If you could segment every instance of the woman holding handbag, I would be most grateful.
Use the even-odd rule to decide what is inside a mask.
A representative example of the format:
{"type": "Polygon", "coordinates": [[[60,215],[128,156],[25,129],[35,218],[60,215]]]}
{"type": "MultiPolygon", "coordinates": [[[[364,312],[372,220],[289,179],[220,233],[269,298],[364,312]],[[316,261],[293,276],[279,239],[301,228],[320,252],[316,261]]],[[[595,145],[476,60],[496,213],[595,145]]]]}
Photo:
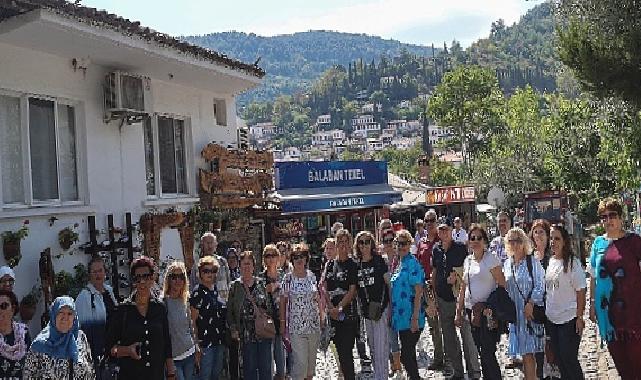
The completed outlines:
{"type": "Polygon", "coordinates": [[[521,228],[511,228],[504,238],[507,250],[508,258],[504,263],[503,271],[506,279],[506,288],[516,307],[517,317],[516,323],[509,323],[509,336],[508,355],[512,357],[521,356],[523,360],[524,374],[526,380],[536,379],[536,366],[535,353],[544,351],[544,328],[542,323],[535,322],[535,307],[543,305],[544,283],[545,272],[539,260],[531,256],[530,240],[521,228]]]}
{"type": "Polygon", "coordinates": [[[493,380],[501,379],[501,370],[495,353],[500,336],[499,330],[492,319],[492,311],[486,305],[489,295],[499,286],[505,288],[506,284],[500,261],[493,253],[487,251],[488,237],[486,231],[479,225],[475,224],[470,227],[468,243],[471,254],[465,259],[464,268],[463,282],[459,291],[457,303],[457,310],[455,324],[459,327],[463,325],[464,311],[469,321],[473,338],[481,359],[482,374],[484,379],[493,380]]]}
{"type": "Polygon", "coordinates": [[[387,265],[382,257],[375,253],[375,241],[373,235],[367,231],[362,231],[357,234],[354,244],[354,253],[358,261],[358,295],[360,302],[362,316],[364,317],[368,343],[374,367],[374,379],[379,380],[386,380],[388,376],[389,364],[388,360],[389,348],[389,328],[387,318],[387,307],[389,303],[389,274],[387,265]]]}
{"type": "Polygon", "coordinates": [[[315,374],[316,355],[319,343],[320,331],[322,320],[319,305],[319,294],[315,275],[307,269],[307,263],[309,259],[309,253],[306,244],[298,244],[293,246],[293,251],[291,255],[291,261],[293,265],[293,271],[285,275],[281,287],[282,291],[280,301],[280,329],[284,334],[284,340],[290,344],[290,350],[292,357],[292,369],[291,376],[293,380],[311,380],[315,374]]]}
{"type": "Polygon", "coordinates": [[[255,264],[252,251],[243,251],[240,256],[240,267],[241,277],[231,284],[227,318],[232,338],[240,341],[243,361],[243,379],[248,380],[272,380],[272,347],[275,330],[271,313],[271,296],[266,290],[264,282],[258,277],[254,276],[255,264]]]}
{"type": "Polygon", "coordinates": [[[264,281],[266,289],[270,296],[272,302],[271,307],[271,313],[274,317],[274,322],[276,329],[276,334],[273,341],[273,355],[275,363],[275,368],[276,372],[274,378],[276,380],[285,380],[285,367],[286,361],[283,343],[283,331],[280,327],[279,315],[281,284],[285,273],[279,268],[280,258],[280,253],[275,244],[267,244],[263,250],[263,270],[258,276],[264,281]]]}

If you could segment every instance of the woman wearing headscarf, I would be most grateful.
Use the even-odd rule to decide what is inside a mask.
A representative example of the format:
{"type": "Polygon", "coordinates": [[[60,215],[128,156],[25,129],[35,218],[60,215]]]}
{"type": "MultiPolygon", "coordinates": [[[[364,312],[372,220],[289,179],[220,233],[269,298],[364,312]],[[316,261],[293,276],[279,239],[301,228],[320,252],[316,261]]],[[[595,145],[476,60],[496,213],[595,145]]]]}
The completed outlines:
{"type": "Polygon", "coordinates": [[[90,348],[85,334],[80,330],[74,302],[71,297],[66,296],[55,299],[50,309],[50,315],[52,319],[34,340],[25,361],[23,372],[23,380],[65,380],[69,379],[78,380],[85,380],[94,379],[95,375],[90,348]]]}
{"type": "Polygon", "coordinates": [[[172,347],[169,330],[167,311],[163,303],[158,299],[152,296],[151,290],[154,285],[154,277],[155,267],[152,259],[144,256],[134,260],[130,270],[131,276],[135,289],[130,298],[120,305],[108,329],[106,346],[110,351],[110,355],[115,358],[119,358],[120,369],[119,376],[124,379],[162,380],[165,375],[167,380],[174,380],[176,374],[173,362],[172,347]]]}
{"type": "Polygon", "coordinates": [[[542,306],[545,283],[545,272],[539,260],[531,256],[530,240],[521,228],[511,228],[505,236],[505,241],[508,257],[504,264],[503,270],[506,280],[508,294],[516,306],[517,322],[509,324],[509,336],[508,355],[512,357],[522,356],[523,361],[525,380],[532,380],[536,378],[536,365],[535,354],[544,350],[544,325],[534,322],[534,305],[542,306]]]}
{"type": "Polygon", "coordinates": [[[24,365],[25,357],[31,343],[31,339],[26,325],[12,320],[18,310],[18,302],[14,292],[7,290],[0,290],[0,379],[10,379],[14,378],[18,379],[22,378],[22,370],[24,365]]]}
{"type": "Polygon", "coordinates": [[[606,233],[596,238],[593,244],[589,264],[589,268],[592,279],[590,283],[590,319],[597,322],[602,340],[606,341],[611,355],[621,378],[626,379],[637,379],[641,378],[641,306],[641,245],[641,237],[635,234],[628,234],[624,229],[624,217],[622,204],[617,200],[609,198],[601,201],[598,208],[598,212],[606,233]]]}

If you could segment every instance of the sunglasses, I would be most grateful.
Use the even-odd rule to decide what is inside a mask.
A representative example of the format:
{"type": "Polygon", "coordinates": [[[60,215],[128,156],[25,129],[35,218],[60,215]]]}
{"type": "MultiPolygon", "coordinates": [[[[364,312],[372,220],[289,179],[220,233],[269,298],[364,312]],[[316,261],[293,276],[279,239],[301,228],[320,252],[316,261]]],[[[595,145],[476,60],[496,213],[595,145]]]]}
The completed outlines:
{"type": "Polygon", "coordinates": [[[384,244],[390,244],[394,242],[394,238],[386,238],[382,239],[382,241],[384,244]]]}
{"type": "Polygon", "coordinates": [[[274,258],[278,256],[279,255],[271,254],[267,254],[263,256],[265,257],[263,258],[274,258]]]}
{"type": "Polygon", "coordinates": [[[6,310],[12,305],[8,302],[2,302],[4,303],[0,303],[0,310],[6,310]]]}
{"type": "Polygon", "coordinates": [[[398,240],[394,242],[396,246],[407,246],[411,244],[411,242],[406,240],[398,240]]]}
{"type": "Polygon", "coordinates": [[[173,281],[180,280],[185,280],[185,278],[184,274],[180,274],[172,273],[168,275],[169,280],[175,280],[173,281]]]}
{"type": "Polygon", "coordinates": [[[484,240],[482,236],[476,235],[472,235],[469,237],[469,241],[482,241],[484,240]]]}
{"type": "Polygon", "coordinates": [[[298,254],[296,254],[291,256],[292,261],[300,259],[305,259],[306,257],[306,255],[298,254]]]}
{"type": "Polygon", "coordinates": [[[424,219],[425,223],[435,223],[436,221],[436,219],[425,219],[425,221],[424,219]]]}
{"type": "Polygon", "coordinates": [[[365,239],[367,240],[360,240],[358,241],[358,245],[369,245],[371,244],[371,240],[369,239],[365,239]]]}
{"type": "Polygon", "coordinates": [[[602,214],[598,217],[600,217],[601,221],[605,221],[617,219],[619,216],[620,215],[616,212],[607,212],[609,213],[602,214]]]}
{"type": "Polygon", "coordinates": [[[135,283],[146,281],[152,278],[153,274],[151,273],[145,273],[143,274],[137,274],[133,276],[133,279],[135,283]]]}
{"type": "Polygon", "coordinates": [[[206,269],[202,269],[199,271],[203,274],[216,274],[218,270],[217,268],[212,269],[204,268],[206,269]]]}
{"type": "Polygon", "coordinates": [[[523,240],[521,239],[509,239],[508,242],[510,244],[522,244],[523,242],[523,240]]]}

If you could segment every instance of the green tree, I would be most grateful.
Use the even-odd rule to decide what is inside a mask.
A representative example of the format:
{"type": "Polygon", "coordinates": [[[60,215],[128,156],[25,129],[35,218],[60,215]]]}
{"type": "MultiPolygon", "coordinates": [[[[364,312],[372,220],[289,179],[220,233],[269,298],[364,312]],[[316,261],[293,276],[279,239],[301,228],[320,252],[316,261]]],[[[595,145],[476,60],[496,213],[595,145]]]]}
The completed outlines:
{"type": "Polygon", "coordinates": [[[557,0],[558,23],[557,28],[559,39],[558,45],[560,58],[564,63],[573,69],[575,74],[585,88],[600,97],[616,96],[631,102],[637,107],[641,106],[641,46],[641,6],[637,0],[557,0]]]}
{"type": "Polygon", "coordinates": [[[501,130],[501,117],[504,106],[504,99],[499,87],[497,77],[492,71],[476,66],[460,66],[453,71],[445,74],[442,83],[437,86],[433,95],[430,99],[428,113],[439,125],[448,126],[454,129],[456,138],[463,156],[463,164],[466,168],[470,168],[470,163],[477,154],[485,148],[484,140],[501,130]]]}

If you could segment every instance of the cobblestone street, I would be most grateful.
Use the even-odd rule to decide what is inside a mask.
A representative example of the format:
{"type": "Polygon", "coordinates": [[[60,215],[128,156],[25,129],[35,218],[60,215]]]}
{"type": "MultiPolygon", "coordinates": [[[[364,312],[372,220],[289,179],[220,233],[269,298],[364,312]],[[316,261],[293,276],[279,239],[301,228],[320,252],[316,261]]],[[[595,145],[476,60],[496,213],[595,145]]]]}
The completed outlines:
{"type": "MultiPolygon", "coordinates": [[[[620,379],[615,368],[606,346],[600,347],[595,324],[590,321],[586,312],[585,318],[586,326],[581,343],[579,353],[582,366],[586,379],[620,379]]],[[[425,329],[418,344],[418,358],[420,375],[424,379],[448,379],[448,375],[441,372],[428,371],[427,368],[431,361],[432,353],[432,347],[430,335],[425,329]]],[[[338,366],[330,347],[329,351],[325,354],[319,352],[315,379],[338,379],[338,366]]],[[[497,352],[504,379],[520,379],[524,377],[521,371],[517,369],[504,369],[508,359],[506,354],[507,348],[507,336],[503,335],[497,352]]],[[[374,377],[370,374],[361,373],[360,362],[356,360],[357,379],[369,379],[374,377]]],[[[359,358],[355,349],[354,357],[359,358]]]]}

